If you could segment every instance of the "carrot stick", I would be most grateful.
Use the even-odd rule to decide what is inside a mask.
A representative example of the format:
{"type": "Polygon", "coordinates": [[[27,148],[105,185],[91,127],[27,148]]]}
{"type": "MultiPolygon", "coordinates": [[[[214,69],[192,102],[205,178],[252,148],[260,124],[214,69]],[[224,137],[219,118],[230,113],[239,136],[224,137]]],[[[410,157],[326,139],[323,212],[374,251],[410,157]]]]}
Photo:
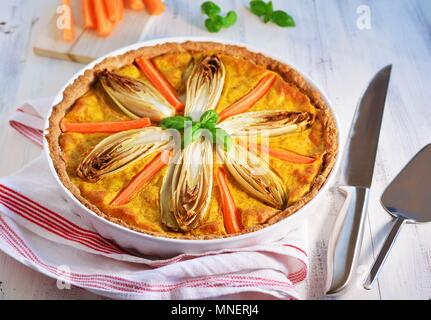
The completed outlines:
{"type": "Polygon", "coordinates": [[[137,11],[141,11],[145,9],[145,6],[143,1],[141,0],[125,0],[125,7],[129,9],[137,11]]]}
{"type": "Polygon", "coordinates": [[[94,8],[92,0],[82,0],[82,2],[84,13],[84,22],[85,28],[89,28],[93,29],[96,28],[97,22],[96,24],[96,19],[94,13],[94,8]]]}
{"type": "MultiPolygon", "coordinates": [[[[315,158],[302,155],[296,153],[291,151],[285,150],[275,149],[266,147],[260,144],[248,143],[248,147],[255,153],[259,152],[268,154],[273,157],[281,160],[288,161],[293,163],[302,164],[309,164],[314,162],[315,158]]],[[[239,143],[245,147],[247,147],[245,142],[239,140],[239,143]]]]}
{"type": "Polygon", "coordinates": [[[112,32],[113,28],[113,24],[109,19],[106,12],[103,0],[93,0],[95,16],[96,17],[97,25],[96,30],[99,35],[103,36],[107,36],[112,32]]]}
{"type": "Polygon", "coordinates": [[[120,21],[120,12],[118,6],[118,1],[114,0],[104,0],[104,2],[106,10],[107,15],[109,20],[114,23],[120,21]]]}
{"type": "Polygon", "coordinates": [[[261,79],[255,88],[253,88],[250,92],[222,111],[219,115],[219,122],[227,118],[246,111],[249,109],[259,100],[267,93],[273,84],[276,78],[275,74],[268,74],[261,79]]]}
{"type": "Polygon", "coordinates": [[[146,77],[159,91],[176,110],[180,111],[184,109],[184,105],[178,98],[174,89],[161,73],[156,68],[151,62],[150,60],[143,57],[136,59],[137,64],[146,77]]]}
{"type": "Polygon", "coordinates": [[[143,118],[136,120],[125,121],[107,122],[93,122],[73,123],[65,122],[61,124],[62,132],[69,132],[92,133],[112,133],[134,129],[137,129],[150,126],[151,122],[149,118],[143,118]]]}
{"type": "Polygon", "coordinates": [[[131,200],[135,194],[137,194],[144,185],[149,182],[151,178],[163,168],[167,164],[163,160],[162,151],[152,160],[135,176],[132,179],[127,186],[120,191],[110,204],[116,206],[125,204],[131,200]]]}
{"type": "Polygon", "coordinates": [[[69,19],[66,21],[66,25],[64,29],[63,30],[63,39],[66,41],[73,41],[75,37],[74,26],[74,20],[72,11],[70,3],[70,0],[63,0],[63,4],[66,6],[67,6],[69,12],[68,16],[66,13],[66,17],[69,19]]]}
{"type": "Polygon", "coordinates": [[[162,14],[165,10],[165,4],[161,1],[163,0],[142,0],[144,1],[147,12],[151,15],[158,15],[162,14]]]}
{"type": "Polygon", "coordinates": [[[216,182],[219,188],[221,199],[221,205],[223,216],[225,229],[229,234],[236,233],[240,232],[242,228],[239,213],[227,183],[226,173],[223,167],[219,167],[216,171],[216,182]]]}
{"type": "Polygon", "coordinates": [[[124,1],[122,0],[115,0],[117,1],[117,5],[119,13],[119,17],[120,21],[124,19],[124,1]]]}

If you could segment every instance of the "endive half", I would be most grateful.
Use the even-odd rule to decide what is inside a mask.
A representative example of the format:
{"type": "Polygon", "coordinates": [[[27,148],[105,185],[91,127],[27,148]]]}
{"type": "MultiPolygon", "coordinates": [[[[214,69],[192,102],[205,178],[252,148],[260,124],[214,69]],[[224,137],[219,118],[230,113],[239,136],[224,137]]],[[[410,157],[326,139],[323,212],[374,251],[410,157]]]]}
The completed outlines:
{"type": "Polygon", "coordinates": [[[272,171],[268,163],[258,156],[250,152],[235,142],[228,151],[221,147],[217,146],[217,152],[221,159],[233,178],[243,187],[246,192],[270,206],[281,210],[287,207],[288,199],[288,195],[283,183],[278,175],[272,171]]]}
{"type": "Polygon", "coordinates": [[[231,135],[234,136],[242,136],[264,134],[270,136],[277,136],[290,133],[299,132],[308,128],[311,126],[314,120],[314,116],[310,113],[306,112],[271,111],[270,111],[259,111],[255,112],[248,112],[233,116],[225,120],[218,124],[218,127],[223,129],[231,135]]]}
{"type": "Polygon", "coordinates": [[[86,157],[82,160],[77,169],[77,175],[86,180],[93,182],[97,181],[106,174],[114,172],[135,161],[141,158],[152,154],[159,151],[167,145],[169,141],[169,135],[162,129],[158,127],[147,127],[147,128],[125,131],[109,136],[98,143],[86,157]]]}
{"type": "Polygon", "coordinates": [[[188,231],[198,226],[202,221],[208,209],[211,199],[213,180],[213,157],[212,142],[207,139],[203,139],[191,143],[180,153],[175,157],[169,166],[168,171],[163,181],[160,196],[161,218],[162,223],[169,228],[175,230],[188,231]]]}
{"type": "MultiPolygon", "coordinates": [[[[162,185],[160,196],[161,218],[162,223],[169,228],[175,230],[188,231],[198,226],[204,218],[210,204],[213,180],[213,149],[211,140],[202,137],[187,145],[181,153],[176,156],[170,165],[162,185]]],[[[185,112],[185,116],[189,116],[196,121],[207,111],[215,109],[223,89],[226,70],[219,56],[212,55],[204,58],[194,65],[187,82],[187,94],[185,112]]]]}
{"type": "Polygon", "coordinates": [[[110,97],[123,112],[133,119],[137,119],[141,117],[148,117],[152,120],[158,122],[162,120],[163,118],[173,116],[176,111],[163,96],[160,92],[147,82],[119,75],[106,70],[99,73],[97,73],[103,88],[110,97]]]}
{"type": "Polygon", "coordinates": [[[224,84],[226,71],[223,63],[220,58],[214,55],[203,58],[202,60],[195,64],[187,82],[187,95],[186,100],[185,115],[191,116],[196,122],[204,112],[215,108],[220,98],[224,84]]]}

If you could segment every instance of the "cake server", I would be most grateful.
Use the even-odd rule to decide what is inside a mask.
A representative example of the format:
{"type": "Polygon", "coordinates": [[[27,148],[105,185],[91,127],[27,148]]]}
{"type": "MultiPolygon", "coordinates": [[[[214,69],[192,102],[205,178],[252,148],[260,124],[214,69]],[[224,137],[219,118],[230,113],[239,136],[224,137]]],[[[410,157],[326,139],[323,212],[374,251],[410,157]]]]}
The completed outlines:
{"type": "Polygon", "coordinates": [[[402,227],[406,223],[416,223],[431,222],[431,145],[430,143],[420,151],[415,156],[398,175],[385,190],[381,198],[382,204],[386,211],[393,216],[395,220],[379,254],[372,267],[369,275],[363,287],[371,290],[374,281],[377,277],[402,227]]]}
{"type": "Polygon", "coordinates": [[[326,295],[333,295],[342,293],[350,283],[357,264],[363,237],[364,223],[366,216],[369,190],[371,186],[377,149],[379,136],[390,77],[392,66],[388,65],[378,72],[371,81],[365,91],[357,107],[343,158],[342,166],[341,179],[339,190],[346,195],[345,201],[337,217],[329,240],[327,258],[327,273],[326,295]]]}

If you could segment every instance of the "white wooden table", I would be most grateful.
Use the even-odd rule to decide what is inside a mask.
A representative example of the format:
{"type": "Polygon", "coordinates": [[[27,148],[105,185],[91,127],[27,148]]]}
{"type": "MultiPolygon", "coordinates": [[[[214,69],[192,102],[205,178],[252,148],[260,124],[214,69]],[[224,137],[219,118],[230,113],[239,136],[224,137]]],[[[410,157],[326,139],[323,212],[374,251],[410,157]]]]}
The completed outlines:
{"type": "MultiPolygon", "coordinates": [[[[297,66],[312,77],[325,91],[333,103],[340,121],[342,137],[346,137],[358,98],[372,75],[384,65],[392,63],[394,67],[380,141],[363,248],[358,273],[363,278],[382,243],[389,226],[390,218],[377,202],[384,188],[403,166],[418,150],[431,141],[431,2],[427,0],[406,1],[400,0],[273,0],[275,7],[287,10],[296,19],[297,28],[283,29],[262,23],[246,9],[247,1],[216,0],[226,10],[235,9],[240,16],[236,26],[216,34],[221,38],[245,42],[268,50],[297,66]],[[371,29],[358,29],[358,20],[368,7],[371,15],[371,29]]],[[[77,64],[35,56],[32,52],[31,41],[45,23],[39,23],[53,13],[57,0],[1,0],[0,8],[0,25],[0,176],[8,175],[33,159],[40,151],[8,126],[7,119],[18,103],[30,98],[53,95],[68,78],[82,66],[77,64]]],[[[405,227],[394,247],[374,290],[365,291],[357,283],[342,298],[367,299],[431,299],[431,225],[410,225],[405,227]]],[[[73,298],[94,299],[98,297],[81,289],[58,290],[54,281],[20,264],[0,252],[0,299],[46,299],[50,298],[69,299],[73,298]]],[[[311,261],[309,277],[300,289],[306,298],[318,299],[323,297],[327,240],[336,214],[342,203],[342,197],[334,190],[324,196],[315,219],[310,227],[311,261]]],[[[155,19],[141,39],[147,39],[170,36],[209,36],[203,28],[203,19],[199,7],[201,0],[168,0],[168,12],[155,19]]]]}

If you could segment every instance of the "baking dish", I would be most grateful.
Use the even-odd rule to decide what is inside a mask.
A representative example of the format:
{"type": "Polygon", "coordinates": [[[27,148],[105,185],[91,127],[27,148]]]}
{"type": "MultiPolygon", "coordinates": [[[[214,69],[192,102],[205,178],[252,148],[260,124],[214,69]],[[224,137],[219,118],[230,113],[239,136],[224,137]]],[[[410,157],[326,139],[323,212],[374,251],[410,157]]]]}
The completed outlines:
{"type": "MultiPolygon", "coordinates": [[[[122,247],[143,253],[164,256],[174,255],[180,253],[193,253],[231,248],[237,248],[275,240],[280,238],[298,223],[307,217],[306,212],[311,212],[311,208],[330,183],[339,161],[335,161],[335,165],[317,195],[291,216],[257,231],[224,238],[200,240],[192,239],[178,239],[155,236],[135,231],[107,220],[93,212],[81,203],[63,184],[59,178],[55,169],[49,153],[47,142],[44,140],[46,153],[51,170],[66,198],[77,214],[89,225],[103,236],[116,242],[122,247]]],[[[107,57],[115,56],[143,47],[166,43],[180,43],[188,41],[202,42],[206,41],[239,46],[247,49],[252,52],[257,52],[272,58],[270,54],[254,49],[247,45],[215,39],[201,38],[167,38],[140,43],[117,50],[98,59],[84,68],[73,77],[60,92],[53,101],[53,106],[57,105],[62,99],[64,89],[87,70],[92,68],[107,57]]],[[[301,73],[306,82],[315,90],[319,92],[325,103],[331,111],[336,123],[336,118],[327,98],[308,77],[301,73]]],[[[337,131],[337,144],[339,145],[338,129],[337,131]]],[[[49,123],[47,122],[45,128],[48,129],[49,123]]],[[[282,60],[274,58],[282,62],[282,60]]]]}

